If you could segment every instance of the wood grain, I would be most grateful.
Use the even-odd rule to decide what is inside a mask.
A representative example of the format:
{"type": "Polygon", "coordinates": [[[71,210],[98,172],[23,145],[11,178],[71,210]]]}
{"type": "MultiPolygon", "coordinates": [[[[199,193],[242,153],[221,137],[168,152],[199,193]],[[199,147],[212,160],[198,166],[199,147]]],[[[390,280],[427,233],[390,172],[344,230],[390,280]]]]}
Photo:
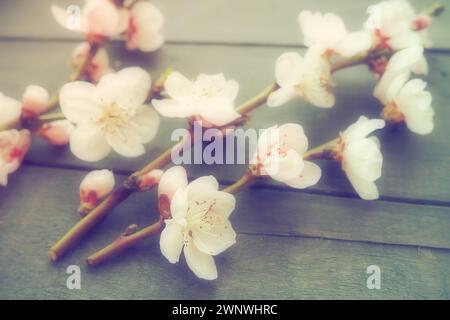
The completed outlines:
{"type": "MultiPolygon", "coordinates": [[[[448,75],[450,71],[449,55],[431,52],[428,56],[431,71],[426,80],[434,99],[433,104],[436,110],[436,130],[429,136],[418,136],[403,128],[384,130],[380,135],[384,158],[383,175],[378,183],[383,199],[450,205],[449,189],[450,177],[441,173],[449,170],[450,148],[447,125],[450,121],[450,109],[446,107],[450,98],[448,90],[448,75]]],[[[191,77],[201,72],[208,73],[225,72],[226,76],[241,83],[238,101],[242,102],[251,97],[273,80],[273,65],[278,55],[290,48],[231,47],[220,46],[168,45],[156,55],[133,55],[126,57],[125,52],[116,46],[109,48],[115,58],[121,61],[122,66],[139,65],[149,70],[155,79],[169,65],[191,77]]],[[[377,117],[381,106],[372,95],[374,81],[364,67],[357,67],[337,73],[335,77],[337,104],[332,110],[325,110],[313,107],[302,101],[295,101],[279,108],[262,107],[253,114],[246,128],[262,129],[277,124],[291,122],[303,124],[312,146],[322,143],[334,137],[360,116],[377,117]]],[[[0,61],[0,89],[7,95],[20,97],[25,86],[30,83],[40,84],[54,90],[63,82],[69,72],[67,59],[74,44],[46,42],[33,43],[16,42],[12,43],[0,43],[0,47],[3,57],[0,61]]],[[[135,159],[127,159],[111,154],[106,160],[92,164],[79,161],[66,149],[54,148],[36,140],[27,158],[28,163],[89,169],[93,167],[110,168],[125,172],[137,169],[171,145],[170,137],[173,130],[186,125],[183,120],[163,119],[158,135],[149,146],[146,155],[135,159]]],[[[331,163],[321,162],[324,172],[322,181],[310,190],[314,192],[338,195],[356,196],[338,165],[331,163]]],[[[223,183],[235,180],[244,171],[244,166],[221,165],[203,166],[195,165],[188,168],[193,177],[213,172],[223,183]]]]}
{"type": "MultiPolygon", "coordinates": [[[[273,190],[266,190],[258,188],[251,188],[237,195],[237,207],[232,217],[232,223],[238,232],[248,234],[264,234],[276,236],[295,236],[405,245],[442,248],[450,249],[450,208],[383,202],[369,202],[360,200],[273,190]]],[[[22,222],[25,216],[36,224],[42,223],[43,233],[45,227],[49,229],[57,228],[58,232],[53,236],[43,234],[44,247],[49,246],[55,241],[72,225],[80,219],[76,211],[78,205],[78,187],[85,173],[77,171],[26,166],[20,172],[13,176],[9,187],[0,192],[0,218],[3,222],[0,229],[9,229],[22,222]],[[27,197],[27,201],[17,201],[16,190],[27,197]],[[44,219],[49,219],[50,225],[44,226],[44,219]],[[33,183],[29,181],[39,182],[39,188],[33,183]],[[45,212],[45,218],[40,215],[45,212]]],[[[111,229],[100,233],[105,242],[111,240],[129,225],[135,223],[145,227],[158,218],[155,190],[154,192],[135,195],[118,208],[113,211],[107,219],[111,229]]],[[[116,176],[118,181],[124,177],[116,176]]]]}
{"type": "MultiPolygon", "coordinates": [[[[166,37],[169,42],[202,43],[256,44],[273,45],[291,45],[295,46],[301,44],[301,36],[297,20],[297,16],[301,10],[309,10],[325,12],[333,12],[339,15],[344,19],[348,30],[360,30],[367,16],[366,11],[368,6],[378,3],[378,1],[364,0],[356,1],[341,1],[338,6],[334,0],[327,0],[318,1],[310,0],[244,0],[198,0],[194,1],[184,0],[154,0],[155,5],[162,11],[166,19],[165,28],[166,37]]],[[[76,39],[81,37],[76,34],[63,29],[53,20],[50,11],[50,5],[56,1],[50,0],[42,0],[38,1],[28,0],[3,0],[0,4],[0,37],[22,37],[38,39],[76,39]],[[29,19],[29,13],[33,13],[33,19],[29,19]]],[[[450,45],[446,30],[450,27],[450,14],[448,9],[440,18],[435,20],[430,33],[435,48],[449,49],[450,45]]],[[[412,3],[418,12],[431,5],[432,1],[413,0],[412,3]]],[[[58,0],[58,4],[64,7],[75,4],[82,4],[83,0],[58,0]]],[[[439,0],[449,8],[450,0],[439,0]]]]}

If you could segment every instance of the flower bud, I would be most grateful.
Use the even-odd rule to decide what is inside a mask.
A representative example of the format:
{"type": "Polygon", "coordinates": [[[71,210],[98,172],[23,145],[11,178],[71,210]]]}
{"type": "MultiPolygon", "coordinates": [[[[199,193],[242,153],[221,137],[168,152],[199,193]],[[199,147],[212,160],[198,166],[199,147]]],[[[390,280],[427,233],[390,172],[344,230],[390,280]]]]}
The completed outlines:
{"type": "Polygon", "coordinates": [[[0,132],[0,185],[6,186],[8,181],[8,175],[16,171],[20,166],[22,162],[25,155],[29,148],[31,143],[30,132],[27,130],[6,130],[0,132]]]}
{"type": "Polygon", "coordinates": [[[85,176],[80,185],[80,200],[81,204],[79,210],[80,213],[84,215],[94,208],[100,201],[103,198],[109,194],[113,190],[115,183],[114,175],[111,170],[102,169],[104,170],[95,170],[90,172],[85,176]]]}
{"type": "Polygon", "coordinates": [[[149,172],[139,179],[139,183],[138,184],[139,190],[144,191],[149,189],[157,185],[159,182],[163,174],[162,170],[157,169],[149,172]]]}
{"type": "Polygon", "coordinates": [[[34,85],[29,85],[25,90],[23,95],[22,114],[26,118],[34,117],[46,111],[48,107],[49,101],[49,95],[46,89],[42,87],[34,85]]]}
{"type": "Polygon", "coordinates": [[[73,125],[70,121],[66,120],[59,120],[44,124],[37,130],[36,134],[40,137],[46,140],[50,143],[54,145],[61,146],[67,145],[69,142],[71,133],[74,129],[73,125]]]}

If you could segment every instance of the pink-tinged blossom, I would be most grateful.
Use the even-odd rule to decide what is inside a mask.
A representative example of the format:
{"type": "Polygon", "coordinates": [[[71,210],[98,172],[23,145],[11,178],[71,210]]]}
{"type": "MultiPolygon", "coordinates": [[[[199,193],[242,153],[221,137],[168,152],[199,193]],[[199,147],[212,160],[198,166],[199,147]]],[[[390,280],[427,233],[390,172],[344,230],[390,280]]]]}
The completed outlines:
{"type": "Polygon", "coordinates": [[[80,201],[81,205],[80,208],[83,211],[88,211],[92,209],[106,196],[113,190],[115,183],[114,174],[109,170],[104,169],[102,170],[95,170],[88,173],[83,179],[80,185],[80,201]]]}
{"type": "Polygon", "coordinates": [[[6,186],[8,182],[8,176],[19,168],[29,148],[31,143],[30,132],[27,130],[23,130],[19,131],[15,129],[11,130],[0,131],[0,185],[6,186]]]}
{"type": "MultiPolygon", "coordinates": [[[[86,69],[85,74],[86,79],[91,82],[96,83],[100,80],[101,77],[114,71],[110,66],[110,60],[107,52],[105,48],[100,48],[90,62],[86,69]]],[[[78,45],[73,52],[72,57],[72,65],[74,69],[79,68],[82,63],[87,59],[90,49],[90,44],[87,42],[83,42],[78,45]]]]}
{"type": "Polygon", "coordinates": [[[22,102],[22,117],[27,118],[35,117],[46,111],[47,111],[49,103],[49,96],[48,91],[44,88],[39,86],[33,85],[29,85],[25,90],[23,95],[22,102]]]}
{"type": "Polygon", "coordinates": [[[200,177],[188,184],[185,170],[181,167],[173,167],[166,171],[160,181],[159,190],[160,198],[163,194],[170,200],[168,209],[170,216],[165,219],[165,226],[160,237],[160,248],[163,255],[172,263],[178,263],[182,250],[189,267],[197,277],[208,280],[213,280],[217,278],[217,270],[213,256],[220,254],[236,242],[236,234],[229,220],[230,215],[235,207],[235,199],[233,195],[223,191],[219,191],[219,185],[216,179],[211,176],[200,177]]]}
{"type": "Polygon", "coordinates": [[[66,120],[58,120],[46,123],[45,123],[36,131],[36,135],[47,141],[52,144],[58,146],[64,146],[70,143],[70,136],[74,129],[74,125],[70,121],[66,120]]]}
{"type": "Polygon", "coordinates": [[[321,169],[315,164],[309,161],[303,160],[303,156],[308,148],[308,140],[301,125],[288,123],[280,126],[276,126],[266,129],[261,135],[258,141],[258,148],[252,160],[252,169],[257,174],[263,176],[269,176],[275,180],[284,183],[293,188],[301,189],[309,187],[317,183],[321,176],[321,169]]]}

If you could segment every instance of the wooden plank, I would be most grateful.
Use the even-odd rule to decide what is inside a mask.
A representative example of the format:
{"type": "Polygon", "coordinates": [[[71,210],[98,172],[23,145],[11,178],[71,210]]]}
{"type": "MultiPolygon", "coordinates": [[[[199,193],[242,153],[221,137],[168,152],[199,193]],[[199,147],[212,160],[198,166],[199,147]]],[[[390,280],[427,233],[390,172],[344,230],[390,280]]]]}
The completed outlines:
{"type": "MultiPolygon", "coordinates": [[[[0,190],[0,256],[0,299],[173,299],[315,299],[319,298],[358,299],[448,299],[450,251],[409,246],[380,245],[361,242],[337,241],[299,237],[239,234],[236,245],[216,259],[220,276],[217,281],[206,283],[195,278],[187,268],[183,259],[179,265],[171,265],[160,255],[157,237],[151,239],[125,254],[95,269],[84,268],[84,258],[113,239],[127,223],[136,222],[142,225],[153,219],[149,194],[141,194],[125,204],[90,235],[82,245],[55,265],[49,264],[46,254],[48,246],[66,230],[78,218],[72,210],[77,200],[74,192],[82,173],[74,171],[25,167],[12,181],[10,188],[0,190]],[[70,265],[79,265],[82,271],[81,290],[67,290],[65,269],[70,265]],[[367,290],[366,285],[366,269],[370,264],[381,267],[381,290],[367,290]]],[[[280,207],[273,206],[272,218],[265,220],[266,213],[243,207],[235,212],[235,216],[251,212],[263,216],[253,217],[254,224],[265,223],[269,226],[286,212],[287,192],[277,192],[281,195],[280,207]]],[[[435,224],[421,227],[428,230],[430,235],[435,234],[435,224]]],[[[317,222],[324,218],[319,207],[315,207],[317,222]]],[[[337,223],[341,218],[338,202],[335,207],[337,223]]],[[[353,219],[346,219],[341,226],[349,225],[353,219]]],[[[404,215],[399,208],[392,216],[404,215]]],[[[260,199],[256,190],[248,193],[260,199]]],[[[409,225],[399,221],[399,229],[409,225]]],[[[296,203],[300,207],[303,202],[299,197],[296,203]]],[[[441,223],[449,223],[440,218],[441,223]]]]}
{"type": "MultiPolygon", "coordinates": [[[[343,17],[349,30],[359,30],[367,17],[366,12],[368,6],[379,2],[370,0],[354,1],[340,1],[338,6],[335,1],[329,0],[318,1],[310,0],[299,1],[293,0],[285,0],[281,2],[274,0],[218,0],[214,1],[204,0],[189,1],[171,0],[155,0],[154,2],[162,11],[166,18],[165,33],[169,42],[243,43],[256,44],[295,45],[300,44],[300,33],[297,21],[297,16],[301,10],[309,10],[327,12],[333,12],[343,17]]],[[[55,0],[25,1],[3,0],[0,6],[0,37],[22,37],[43,39],[50,38],[60,38],[75,39],[80,37],[76,34],[65,30],[57,25],[50,13],[50,6],[55,0]]],[[[450,14],[448,9],[440,18],[435,21],[430,34],[436,48],[449,48],[448,36],[446,31],[450,26],[450,14]]],[[[429,1],[415,0],[411,2],[418,11],[430,5],[429,1]]],[[[57,3],[64,7],[76,4],[82,4],[83,0],[61,0],[57,3]]],[[[441,0],[440,2],[450,8],[450,0],[441,0]]]]}
{"type": "MultiPolygon", "coordinates": [[[[385,160],[382,177],[378,183],[382,197],[415,201],[430,201],[434,203],[448,205],[450,201],[448,190],[450,177],[441,173],[449,170],[450,142],[448,138],[447,125],[450,121],[450,109],[446,107],[449,96],[447,85],[450,71],[449,55],[430,52],[429,57],[431,72],[427,78],[429,88],[433,95],[436,112],[436,128],[431,136],[418,136],[403,128],[397,130],[387,129],[380,136],[385,160]]],[[[161,52],[150,57],[139,55],[125,56],[123,51],[115,46],[111,48],[115,61],[124,65],[140,65],[148,69],[155,79],[168,64],[193,78],[198,72],[213,73],[225,71],[227,77],[236,79],[241,85],[238,101],[243,101],[255,94],[273,80],[273,64],[278,55],[289,48],[232,47],[212,46],[167,45],[161,52]]],[[[263,107],[256,111],[248,123],[246,128],[266,128],[275,124],[295,122],[303,125],[313,147],[332,138],[361,115],[377,117],[381,106],[372,96],[374,81],[364,67],[358,67],[340,72],[335,75],[337,104],[332,110],[322,110],[297,101],[280,108],[263,107]]],[[[0,90],[8,95],[19,97],[27,83],[37,83],[55,90],[69,72],[66,57],[70,54],[73,44],[46,42],[35,44],[16,42],[12,43],[0,43],[0,47],[3,57],[0,62],[0,90]]],[[[129,172],[140,167],[170,145],[170,136],[173,130],[186,125],[180,120],[164,119],[157,138],[149,145],[147,155],[134,159],[125,159],[113,154],[106,160],[93,164],[80,161],[74,158],[68,150],[50,147],[39,141],[35,142],[27,158],[30,163],[58,166],[71,166],[84,168],[107,167],[129,172]]],[[[322,181],[311,190],[321,193],[355,195],[338,165],[323,162],[324,175],[322,181]]],[[[246,169],[242,166],[221,165],[205,166],[189,166],[190,175],[195,176],[212,173],[225,182],[233,181],[246,169]]]]}
{"type": "MultiPolygon", "coordinates": [[[[376,202],[366,202],[359,200],[265,189],[253,188],[237,195],[237,208],[232,217],[233,224],[238,232],[249,234],[264,234],[280,236],[300,236],[307,237],[420,246],[450,249],[450,208],[393,203],[380,201],[376,202]]],[[[50,245],[54,241],[79,219],[75,211],[78,206],[78,187],[85,173],[73,170],[54,169],[25,166],[19,173],[12,177],[10,187],[0,191],[0,209],[6,216],[0,216],[0,220],[4,220],[5,226],[21,222],[22,213],[16,216],[15,212],[27,212],[31,220],[41,221],[40,212],[57,212],[55,226],[61,231],[54,238],[50,238],[46,244],[50,245]],[[18,191],[27,198],[25,202],[19,200],[18,191]]],[[[156,219],[157,211],[155,190],[150,194],[139,194],[126,201],[125,205],[112,212],[109,234],[117,234],[128,225],[134,223],[145,225],[156,219]]],[[[117,176],[118,182],[123,177],[117,176]]]]}

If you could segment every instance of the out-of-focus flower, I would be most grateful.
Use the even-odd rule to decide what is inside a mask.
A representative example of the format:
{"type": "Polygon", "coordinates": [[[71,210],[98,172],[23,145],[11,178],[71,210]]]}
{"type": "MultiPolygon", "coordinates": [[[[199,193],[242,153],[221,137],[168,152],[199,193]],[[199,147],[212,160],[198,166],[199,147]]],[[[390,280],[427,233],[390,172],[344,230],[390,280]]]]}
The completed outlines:
{"type": "Polygon", "coordinates": [[[317,107],[330,108],[335,104],[335,98],[331,90],[332,85],[330,67],[328,60],[323,57],[320,49],[310,47],[303,58],[298,53],[292,52],[288,52],[283,54],[277,59],[275,71],[277,84],[281,87],[269,95],[267,102],[268,106],[274,107],[282,105],[295,98],[302,98],[306,100],[317,107]]]}
{"type": "Polygon", "coordinates": [[[167,93],[170,99],[157,100],[153,98],[152,103],[156,110],[162,115],[166,117],[177,117],[181,118],[192,117],[196,120],[201,120],[203,126],[207,127],[216,126],[223,126],[241,117],[241,115],[235,111],[234,102],[238,92],[239,86],[237,82],[233,80],[226,80],[223,74],[210,75],[200,74],[195,81],[190,81],[178,72],[172,72],[167,79],[164,86],[167,93]]]}
{"type": "Polygon", "coordinates": [[[331,51],[345,57],[349,57],[369,49],[372,44],[372,39],[370,33],[366,31],[354,32],[348,32],[342,19],[333,13],[329,13],[323,14],[319,12],[313,13],[310,11],[301,11],[298,17],[301,30],[303,34],[304,44],[308,47],[314,47],[321,48],[322,52],[331,51]]]}
{"type": "Polygon", "coordinates": [[[6,186],[8,182],[8,175],[16,171],[20,166],[22,162],[24,157],[30,146],[31,142],[30,134],[28,130],[23,130],[19,131],[14,129],[12,130],[6,130],[0,132],[0,185],[6,186]]]}
{"type": "Polygon", "coordinates": [[[115,180],[112,171],[104,169],[102,170],[95,170],[88,173],[83,179],[80,185],[80,201],[81,205],[79,210],[85,213],[91,210],[99,203],[101,199],[108,195],[113,189],[115,184],[115,180]]]}
{"type": "Polygon", "coordinates": [[[0,91],[0,128],[7,128],[19,122],[22,110],[22,107],[20,102],[14,99],[4,96],[0,91]]]}
{"type": "Polygon", "coordinates": [[[70,136],[73,131],[75,127],[70,121],[66,120],[51,121],[53,122],[44,123],[40,128],[36,130],[36,135],[46,140],[53,145],[62,146],[69,144],[70,140],[70,136]]]}
{"type": "Polygon", "coordinates": [[[419,46],[415,46],[401,50],[394,54],[389,60],[387,64],[383,69],[381,74],[382,76],[380,80],[377,84],[374,90],[374,96],[379,97],[383,97],[394,80],[393,79],[398,77],[399,74],[404,74],[408,78],[410,73],[413,72],[417,74],[428,74],[428,65],[423,54],[423,47],[419,46]]]}
{"type": "Polygon", "coordinates": [[[106,157],[110,153],[111,148],[121,155],[127,157],[137,157],[145,152],[143,144],[147,143],[153,139],[159,126],[159,118],[156,112],[150,107],[144,104],[151,85],[150,75],[142,69],[137,67],[130,67],[115,73],[104,75],[96,86],[87,82],[77,81],[68,83],[61,88],[60,97],[61,109],[66,118],[77,126],[72,133],[70,139],[70,146],[73,154],[85,161],[97,161],[106,157]]]}
{"type": "Polygon", "coordinates": [[[93,42],[109,38],[123,32],[125,26],[123,20],[123,14],[125,9],[119,9],[110,0],[88,0],[82,9],[79,17],[65,9],[56,5],[51,5],[51,11],[56,21],[64,28],[77,32],[85,34],[89,42],[93,42]]]}
{"type": "Polygon", "coordinates": [[[334,148],[333,153],[335,159],[341,161],[342,168],[345,172],[351,184],[360,197],[365,200],[373,200],[379,197],[378,189],[374,182],[381,177],[381,173],[383,157],[380,151],[379,140],[375,137],[368,137],[372,132],[385,126],[385,121],[380,119],[371,119],[361,116],[357,121],[346,129],[341,135],[340,141],[334,148]]]}
{"type": "Polygon", "coordinates": [[[157,7],[156,7],[151,3],[147,1],[139,1],[131,7],[129,15],[128,26],[125,32],[126,46],[128,50],[140,50],[146,52],[150,52],[155,51],[161,47],[164,41],[164,38],[161,31],[164,21],[164,17],[157,7]]]}
{"type": "Polygon", "coordinates": [[[46,89],[42,87],[34,85],[29,85],[25,90],[23,95],[22,104],[22,115],[24,118],[35,117],[46,111],[48,107],[49,101],[49,95],[46,89]]]}
{"type": "Polygon", "coordinates": [[[187,264],[197,277],[208,280],[213,280],[217,278],[217,269],[213,257],[224,251],[236,242],[236,235],[228,218],[236,206],[234,195],[218,190],[219,186],[217,180],[211,176],[205,176],[197,179],[187,185],[186,171],[179,167],[175,167],[166,171],[160,181],[159,190],[160,195],[170,195],[170,219],[165,220],[165,227],[161,234],[160,243],[161,253],[172,263],[177,263],[183,249],[187,264]]]}
{"type": "Polygon", "coordinates": [[[418,35],[422,44],[425,48],[429,48],[432,46],[432,42],[429,35],[428,31],[431,25],[433,20],[431,16],[423,14],[418,14],[420,15],[415,16],[412,22],[413,26],[413,29],[418,35]]]}
{"type": "MultiPolygon", "coordinates": [[[[115,71],[110,67],[110,62],[109,57],[107,52],[104,48],[100,48],[95,55],[86,69],[85,75],[88,81],[95,83],[97,83],[102,76],[115,71]]],[[[78,45],[75,49],[72,55],[72,65],[74,69],[79,68],[82,63],[87,59],[90,49],[90,44],[87,42],[83,42],[78,45]]]]}
{"type": "Polygon", "coordinates": [[[408,128],[415,133],[424,135],[432,132],[434,127],[434,111],[431,105],[432,99],[431,93],[425,90],[426,84],[423,80],[417,79],[409,80],[409,73],[400,73],[393,77],[389,77],[389,83],[385,83],[383,91],[377,89],[374,94],[385,106],[382,113],[383,118],[388,121],[394,123],[398,123],[405,122],[408,128]]]}
{"type": "Polygon", "coordinates": [[[258,141],[258,149],[253,158],[251,167],[258,175],[265,176],[269,176],[275,180],[286,184],[294,188],[303,189],[311,186],[317,183],[321,176],[321,169],[315,164],[309,161],[303,161],[303,154],[308,150],[308,140],[301,125],[288,123],[279,127],[275,126],[265,130],[261,135],[258,141]]]}
{"type": "Polygon", "coordinates": [[[375,24],[371,24],[365,23],[372,29],[375,41],[378,46],[393,50],[397,50],[413,46],[421,45],[425,46],[429,44],[425,31],[431,24],[431,16],[417,15],[414,9],[407,0],[391,0],[379,2],[376,6],[376,15],[375,24]]]}

